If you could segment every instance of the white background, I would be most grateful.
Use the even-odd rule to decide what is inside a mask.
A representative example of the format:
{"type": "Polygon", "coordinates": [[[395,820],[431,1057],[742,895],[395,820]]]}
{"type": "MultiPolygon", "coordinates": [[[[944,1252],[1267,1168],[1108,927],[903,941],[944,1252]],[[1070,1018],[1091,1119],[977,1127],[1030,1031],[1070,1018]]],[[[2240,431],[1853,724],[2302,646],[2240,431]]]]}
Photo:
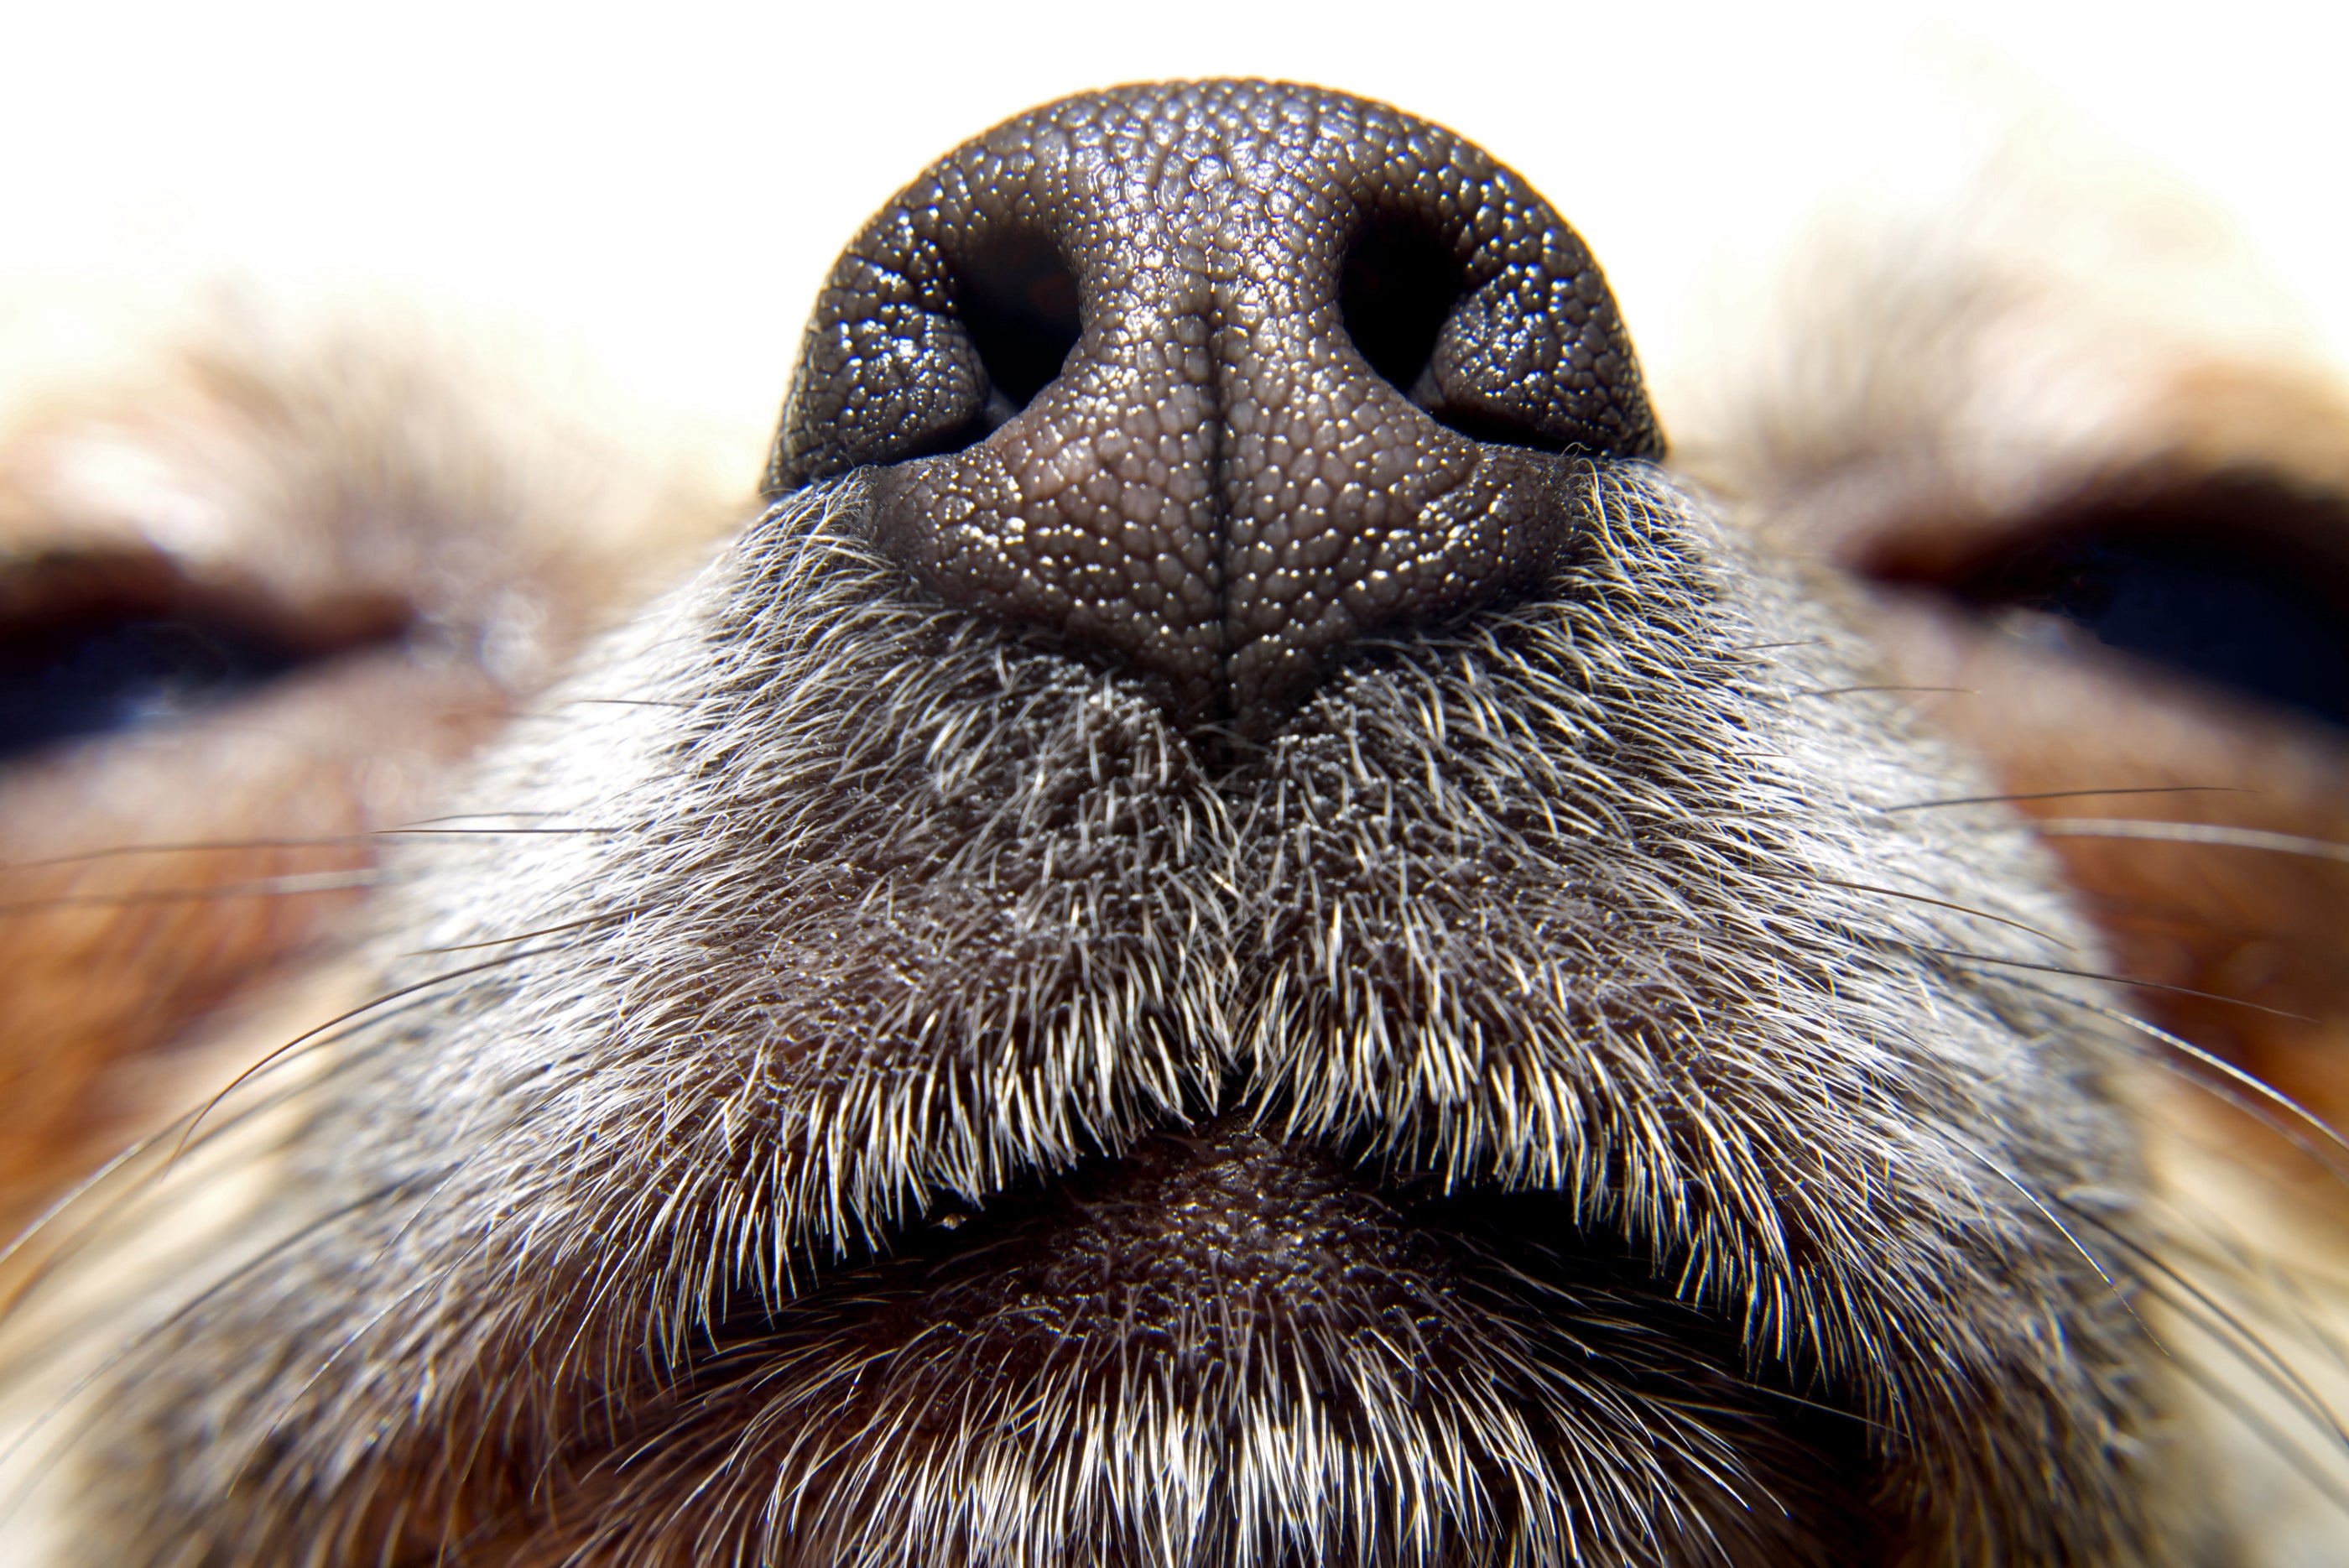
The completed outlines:
{"type": "Polygon", "coordinates": [[[1770,244],[1814,203],[1870,180],[1888,189],[1944,178],[1963,138],[2021,104],[2067,102],[2083,120],[2222,193],[2254,242],[2313,303],[2313,336],[2349,344],[2349,7],[2250,3],[2178,6],[2005,3],[1951,7],[1502,4],[1291,6],[1260,0],[1099,0],[1085,5],[667,4],[630,7],[574,4],[12,3],[0,10],[0,284],[20,308],[46,285],[238,277],[264,287],[377,279],[475,311],[547,326],[646,391],[738,427],[762,425],[778,400],[801,322],[830,254],[864,215],[942,148],[1029,104],[1091,85],[1169,76],[1257,73],[1340,85],[1445,122],[1521,169],[1593,243],[1651,362],[1673,358],[1707,276],[1770,244]]]}

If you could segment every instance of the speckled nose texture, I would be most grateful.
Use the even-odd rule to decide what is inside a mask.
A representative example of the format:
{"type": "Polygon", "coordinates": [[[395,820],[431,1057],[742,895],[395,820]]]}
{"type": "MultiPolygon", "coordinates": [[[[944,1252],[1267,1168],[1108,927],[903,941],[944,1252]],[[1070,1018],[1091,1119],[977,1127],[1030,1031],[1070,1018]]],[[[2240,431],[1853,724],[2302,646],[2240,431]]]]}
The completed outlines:
{"type": "Polygon", "coordinates": [[[1659,456],[1663,443],[1614,302],[1588,248],[1532,189],[1471,144],[1381,104],[1289,84],[1216,82],[1133,87],[1073,98],[1017,118],[948,154],[874,218],[836,264],[808,329],[767,475],[771,494],[872,464],[875,543],[945,603],[1065,638],[1070,647],[1163,681],[1167,702],[1186,722],[1261,732],[1355,640],[1451,619],[1538,588],[1588,525],[1583,498],[1593,462],[1659,456]]]}

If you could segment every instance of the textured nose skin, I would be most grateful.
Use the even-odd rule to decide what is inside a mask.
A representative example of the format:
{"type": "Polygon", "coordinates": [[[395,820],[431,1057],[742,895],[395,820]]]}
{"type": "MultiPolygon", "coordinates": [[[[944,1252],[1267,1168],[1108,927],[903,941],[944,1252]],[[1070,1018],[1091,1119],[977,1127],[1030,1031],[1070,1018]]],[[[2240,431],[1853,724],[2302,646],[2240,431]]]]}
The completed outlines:
{"type": "Polygon", "coordinates": [[[1130,88],[1075,98],[1010,120],[940,161],[873,220],[837,264],[809,327],[767,476],[771,493],[873,464],[875,542],[944,602],[1064,636],[1071,645],[1157,678],[1185,721],[1261,731],[1351,639],[1456,616],[1537,587],[1588,524],[1578,498],[1591,459],[1658,456],[1663,444],[1611,295],[1581,240],[1520,179],[1456,136],[1380,105],[1305,87],[1219,82],[1130,88]]]}

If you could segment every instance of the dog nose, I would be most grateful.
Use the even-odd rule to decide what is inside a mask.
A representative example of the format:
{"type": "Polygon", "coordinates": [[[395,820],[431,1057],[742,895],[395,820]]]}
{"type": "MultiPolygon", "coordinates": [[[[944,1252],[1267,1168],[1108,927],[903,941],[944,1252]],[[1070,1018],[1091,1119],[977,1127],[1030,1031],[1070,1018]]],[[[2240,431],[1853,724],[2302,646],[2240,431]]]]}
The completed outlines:
{"type": "Polygon", "coordinates": [[[874,542],[941,601],[1046,633],[1155,682],[1183,722],[1261,732],[1358,639],[1448,620],[1537,587],[1591,524],[1584,495],[1593,461],[1658,456],[1663,444],[1615,304],[1587,246],[1522,180],[1458,137],[1381,105],[1299,86],[1226,82],[1130,88],[1071,99],[1010,120],[941,160],[869,223],[834,267],[808,328],[766,477],[770,495],[869,465],[874,542]]]}

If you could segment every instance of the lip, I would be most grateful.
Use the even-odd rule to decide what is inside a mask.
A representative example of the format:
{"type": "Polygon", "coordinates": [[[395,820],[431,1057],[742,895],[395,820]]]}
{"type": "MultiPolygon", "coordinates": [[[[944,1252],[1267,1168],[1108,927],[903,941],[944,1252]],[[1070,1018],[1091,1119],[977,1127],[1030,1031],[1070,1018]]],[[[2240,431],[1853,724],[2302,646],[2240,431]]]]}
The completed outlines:
{"type": "Polygon", "coordinates": [[[916,1560],[982,1559],[1040,1519],[1112,1546],[1146,1522],[1120,1514],[1140,1496],[1214,1514],[1245,1562],[1451,1559],[1461,1532],[1660,1546],[1655,1561],[1807,1562],[1791,1542],[1838,1541],[1846,1562],[1868,1561],[1886,1525],[1868,1501],[1875,1477],[1866,1421],[1747,1346],[1733,1320],[1555,1193],[1447,1192],[1434,1178],[1378,1171],[1319,1144],[1276,1139],[1233,1109],[989,1200],[909,1224],[877,1252],[824,1266],[791,1298],[762,1305],[740,1298],[667,1400],[630,1405],[630,1429],[585,1476],[630,1498],[601,1511],[654,1519],[695,1485],[693,1459],[723,1441],[735,1460],[700,1484],[735,1492],[727,1509],[788,1513],[793,1550],[823,1562],[828,1539],[874,1539],[876,1514],[916,1560]]]}

